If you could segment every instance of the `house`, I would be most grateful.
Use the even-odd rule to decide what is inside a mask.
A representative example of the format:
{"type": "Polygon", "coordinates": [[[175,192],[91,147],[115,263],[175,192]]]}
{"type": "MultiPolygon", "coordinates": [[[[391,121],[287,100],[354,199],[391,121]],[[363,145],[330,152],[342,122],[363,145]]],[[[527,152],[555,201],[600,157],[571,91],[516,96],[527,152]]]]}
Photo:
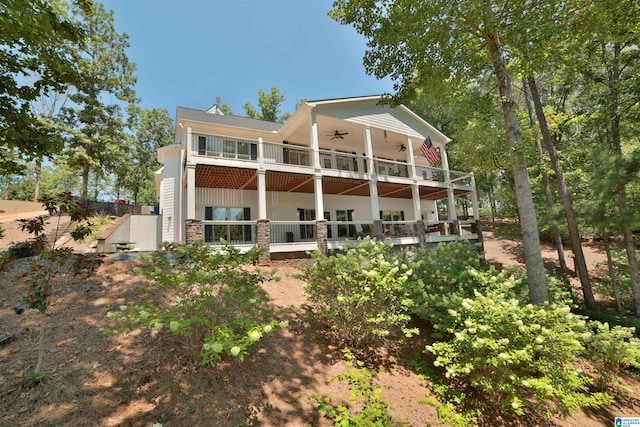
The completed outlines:
{"type": "Polygon", "coordinates": [[[361,97],[307,101],[283,124],[223,114],[215,106],[206,111],[177,107],[175,144],[158,149],[158,161],[164,165],[156,176],[162,222],[162,241],[189,242],[201,239],[212,245],[220,245],[220,238],[238,247],[258,246],[265,249],[260,262],[267,262],[277,253],[336,248],[347,241],[366,235],[391,240],[398,245],[423,245],[462,238],[477,239],[478,206],[473,174],[449,170],[445,145],[451,140],[405,106],[394,107],[380,103],[381,96],[361,97]],[[472,206],[472,216],[460,219],[456,215],[456,199],[462,198],[472,206]]]}

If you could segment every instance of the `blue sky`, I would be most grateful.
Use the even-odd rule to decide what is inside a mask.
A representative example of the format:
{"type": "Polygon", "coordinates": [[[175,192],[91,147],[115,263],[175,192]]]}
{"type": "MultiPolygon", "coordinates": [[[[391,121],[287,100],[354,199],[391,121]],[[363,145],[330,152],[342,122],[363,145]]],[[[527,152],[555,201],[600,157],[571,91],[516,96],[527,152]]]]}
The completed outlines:
{"type": "Polygon", "coordinates": [[[129,59],[136,63],[138,82],[135,89],[144,107],[164,107],[173,118],[177,106],[206,109],[213,105],[217,96],[232,108],[234,114],[244,115],[243,104],[248,101],[257,106],[257,91],[261,88],[268,92],[273,85],[286,93],[287,98],[281,109],[292,113],[296,102],[303,98],[310,100],[391,93],[393,84],[388,80],[379,80],[366,74],[362,61],[366,47],[364,39],[351,27],[338,24],[327,16],[334,0],[103,0],[105,7],[114,11],[117,31],[129,34],[130,40],[129,59]]]}

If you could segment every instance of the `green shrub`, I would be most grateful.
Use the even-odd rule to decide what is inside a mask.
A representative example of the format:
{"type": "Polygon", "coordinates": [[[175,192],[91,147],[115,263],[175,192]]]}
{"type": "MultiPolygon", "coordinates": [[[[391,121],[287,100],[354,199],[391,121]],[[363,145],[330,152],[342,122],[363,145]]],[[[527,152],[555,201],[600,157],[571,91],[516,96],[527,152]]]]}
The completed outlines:
{"type": "Polygon", "coordinates": [[[410,310],[413,303],[408,294],[405,284],[411,272],[407,264],[401,261],[401,255],[392,255],[392,246],[379,241],[366,238],[355,247],[346,248],[343,253],[327,256],[318,251],[313,253],[314,262],[303,267],[304,292],[308,300],[308,315],[330,331],[340,347],[346,346],[361,358],[372,357],[371,347],[383,345],[390,349],[419,331],[407,327],[410,320],[410,310]]]}
{"type": "Polygon", "coordinates": [[[618,377],[626,373],[628,368],[634,368],[637,372],[640,368],[640,341],[634,335],[634,329],[620,326],[610,328],[609,324],[596,321],[592,321],[587,323],[592,333],[584,335],[583,343],[585,348],[582,354],[594,364],[596,379],[596,387],[600,390],[622,388],[618,377]]]}
{"type": "MultiPolygon", "coordinates": [[[[493,269],[481,269],[475,246],[459,241],[446,246],[442,245],[433,251],[423,250],[417,252],[412,265],[413,274],[407,283],[415,302],[414,313],[432,324],[436,341],[425,349],[434,357],[433,364],[440,377],[434,376],[434,392],[444,403],[439,406],[446,418],[456,419],[460,424],[494,411],[513,416],[532,413],[549,416],[555,413],[567,414],[571,409],[608,402],[612,399],[606,393],[590,393],[593,379],[576,368],[580,355],[593,354],[598,343],[584,317],[571,313],[573,305],[571,296],[564,287],[549,278],[548,285],[551,303],[537,307],[529,304],[525,273],[522,269],[508,268],[500,272],[493,269]],[[584,345],[591,341],[592,347],[584,345]]],[[[601,344],[599,357],[606,359],[614,357],[607,346],[601,344]]]]}
{"type": "Polygon", "coordinates": [[[5,230],[3,226],[1,224],[0,227],[0,238],[2,238],[4,234],[5,230]]]}
{"type": "MultiPolygon", "coordinates": [[[[390,405],[382,399],[382,389],[374,381],[377,375],[375,371],[368,370],[361,361],[356,361],[358,368],[353,368],[348,372],[329,379],[329,383],[337,378],[340,382],[347,381],[350,387],[350,402],[353,406],[361,397],[362,401],[362,408],[359,413],[350,408],[343,405],[332,405],[330,398],[316,394],[310,396],[309,400],[317,404],[317,410],[334,420],[334,425],[341,427],[394,427],[409,426],[409,424],[393,420],[388,413],[390,405]]],[[[353,362],[347,362],[348,366],[353,366],[353,362]]],[[[347,357],[352,361],[352,357],[347,353],[347,357]]]]}
{"type": "Polygon", "coordinates": [[[147,278],[146,286],[141,294],[142,303],[131,306],[121,306],[119,311],[109,313],[109,317],[121,321],[125,329],[144,327],[166,330],[185,339],[186,346],[196,360],[199,356],[203,363],[213,366],[225,355],[242,361],[249,348],[266,335],[271,335],[276,328],[287,326],[286,322],[275,320],[275,311],[265,307],[268,299],[260,285],[263,281],[272,279],[275,271],[264,272],[252,266],[259,253],[254,249],[243,255],[232,245],[214,249],[200,242],[190,245],[174,245],[176,257],[161,253],[154,253],[145,257],[151,263],[147,266],[133,270],[147,278]]]}
{"type": "Polygon", "coordinates": [[[477,292],[474,299],[464,299],[459,307],[448,309],[449,319],[446,330],[453,338],[427,346],[427,351],[435,356],[434,366],[443,368],[446,385],[440,389],[446,400],[454,397],[459,400],[461,406],[470,408],[495,404],[501,412],[522,415],[528,406],[536,413],[549,416],[555,413],[567,414],[571,409],[611,402],[611,397],[603,393],[589,393],[591,378],[576,368],[577,356],[585,350],[581,342],[588,334],[584,318],[571,313],[567,305],[532,306],[507,297],[498,290],[493,290],[484,295],[477,292]]]}

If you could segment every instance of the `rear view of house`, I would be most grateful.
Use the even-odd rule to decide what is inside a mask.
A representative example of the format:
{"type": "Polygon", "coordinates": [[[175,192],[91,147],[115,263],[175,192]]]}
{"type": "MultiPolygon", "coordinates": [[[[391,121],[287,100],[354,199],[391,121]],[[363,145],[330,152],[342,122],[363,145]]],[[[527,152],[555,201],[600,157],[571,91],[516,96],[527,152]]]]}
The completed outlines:
{"type": "Polygon", "coordinates": [[[268,262],[271,254],[333,248],[362,236],[390,239],[397,245],[426,244],[462,238],[479,239],[475,228],[478,212],[475,184],[473,174],[449,170],[446,149],[449,138],[404,106],[393,107],[379,103],[380,96],[309,101],[300,106],[285,124],[281,124],[222,114],[215,106],[208,111],[177,107],[175,144],[158,150],[158,159],[164,166],[156,175],[164,241],[189,243],[200,239],[212,245],[220,245],[221,238],[238,247],[260,246],[266,249],[261,261],[268,262]],[[472,216],[460,219],[456,215],[456,197],[463,197],[472,205],[472,216]],[[438,213],[438,200],[447,209],[443,219],[438,213]]]}

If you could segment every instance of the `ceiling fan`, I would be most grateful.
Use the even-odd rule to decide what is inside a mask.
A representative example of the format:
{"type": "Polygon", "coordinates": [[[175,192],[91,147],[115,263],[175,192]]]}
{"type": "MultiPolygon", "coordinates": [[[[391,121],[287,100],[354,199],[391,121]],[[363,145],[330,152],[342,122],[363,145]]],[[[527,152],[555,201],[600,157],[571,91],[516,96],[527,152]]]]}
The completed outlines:
{"type": "Polygon", "coordinates": [[[329,139],[331,140],[336,139],[344,139],[344,135],[348,135],[348,132],[346,132],[340,133],[337,129],[334,134],[330,135],[326,135],[329,136],[333,136],[329,139]]]}

